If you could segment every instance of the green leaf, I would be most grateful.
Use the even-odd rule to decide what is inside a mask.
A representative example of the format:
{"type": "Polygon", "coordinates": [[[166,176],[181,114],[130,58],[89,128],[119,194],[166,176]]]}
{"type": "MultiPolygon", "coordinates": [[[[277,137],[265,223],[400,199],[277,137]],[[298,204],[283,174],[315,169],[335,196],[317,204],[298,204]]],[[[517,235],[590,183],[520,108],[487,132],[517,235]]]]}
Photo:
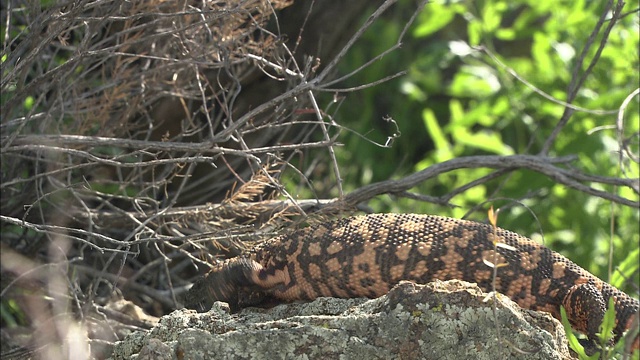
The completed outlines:
{"type": "Polygon", "coordinates": [[[455,12],[450,9],[439,4],[432,3],[421,13],[418,19],[419,23],[413,33],[415,37],[419,38],[428,36],[436,32],[449,24],[455,15],[455,12]]]}
{"type": "Polygon", "coordinates": [[[565,330],[569,345],[570,348],[578,354],[579,359],[584,360],[597,360],[599,357],[601,353],[597,352],[591,356],[588,356],[585,351],[584,348],[575,335],[573,331],[563,306],[560,307],[561,317],[561,321],[565,330]]]}
{"type": "Polygon", "coordinates": [[[507,41],[510,40],[514,40],[516,37],[516,33],[514,29],[504,28],[502,29],[497,29],[495,33],[496,38],[507,41]]]}
{"type": "Polygon", "coordinates": [[[449,89],[449,94],[456,97],[467,97],[479,99],[484,99],[494,94],[500,90],[501,86],[499,81],[492,70],[485,66],[463,66],[460,71],[456,74],[452,83],[449,89]]]}
{"type": "Polygon", "coordinates": [[[492,2],[487,1],[484,6],[482,15],[484,24],[483,23],[485,32],[492,33],[499,28],[502,18],[502,12],[506,9],[507,3],[498,1],[492,2]]]}
{"type": "Polygon", "coordinates": [[[482,25],[480,22],[476,21],[471,21],[468,25],[468,29],[469,45],[472,46],[476,46],[480,44],[480,40],[482,39],[482,25]]]}
{"type": "Polygon", "coordinates": [[[26,111],[27,109],[28,111],[32,109],[35,102],[35,99],[31,96],[27,96],[24,101],[23,105],[26,111]]]}
{"type": "Polygon", "coordinates": [[[636,248],[628,254],[626,258],[620,264],[613,273],[610,280],[610,284],[618,288],[620,288],[624,285],[625,281],[631,277],[637,271],[639,267],[640,248],[636,248]]]}
{"type": "MultiPolygon", "coordinates": [[[[458,100],[452,99],[454,100],[451,100],[449,105],[451,117],[451,123],[454,124],[465,124],[464,121],[465,115],[465,111],[461,102],[458,100]]],[[[471,124],[467,124],[465,125],[469,125],[471,124]]]]}
{"type": "Polygon", "coordinates": [[[471,133],[468,128],[462,127],[455,127],[452,135],[455,141],[469,147],[500,155],[510,155],[514,153],[512,149],[503,143],[498,133],[490,131],[471,133]]]}
{"type": "MultiPolygon", "coordinates": [[[[18,326],[18,323],[14,316],[10,312],[5,305],[4,301],[0,302],[0,317],[4,322],[8,328],[14,328],[18,326]]],[[[9,300],[12,301],[14,300],[9,300]]]]}
{"type": "Polygon", "coordinates": [[[603,345],[608,344],[613,337],[613,331],[615,327],[616,323],[615,310],[615,302],[613,297],[611,297],[608,302],[608,306],[599,329],[598,337],[603,345]]]}
{"type": "Polygon", "coordinates": [[[538,32],[534,34],[534,42],[532,48],[532,54],[539,72],[538,75],[540,79],[537,81],[549,81],[555,77],[554,64],[549,54],[551,53],[551,47],[550,43],[554,40],[543,33],[538,32]]]}
{"type": "Polygon", "coordinates": [[[435,116],[434,112],[430,109],[423,109],[423,120],[429,134],[430,134],[433,141],[436,149],[449,149],[450,146],[435,116]]]}

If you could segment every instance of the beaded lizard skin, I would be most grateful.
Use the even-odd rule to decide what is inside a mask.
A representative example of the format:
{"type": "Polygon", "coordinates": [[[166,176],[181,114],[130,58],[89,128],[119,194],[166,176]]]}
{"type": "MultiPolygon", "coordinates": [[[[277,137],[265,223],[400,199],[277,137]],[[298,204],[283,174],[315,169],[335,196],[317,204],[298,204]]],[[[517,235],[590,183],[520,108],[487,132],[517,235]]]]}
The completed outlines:
{"type": "MultiPolygon", "coordinates": [[[[444,280],[457,279],[476,283],[486,292],[492,291],[493,268],[489,264],[498,264],[495,289],[513,300],[523,308],[548,312],[560,320],[560,305],[565,307],[569,321],[576,330],[594,340],[610,297],[614,298],[616,314],[615,340],[619,339],[625,330],[631,327],[632,321],[640,306],[638,301],[599,279],[561,255],[529,239],[512,232],[480,223],[437,216],[410,214],[372,214],[323,223],[268,240],[238,257],[224,261],[216,266],[189,291],[186,303],[187,307],[203,306],[197,294],[208,294],[207,306],[216,301],[228,302],[233,309],[259,303],[266,297],[287,301],[314,299],[321,296],[346,298],[361,297],[375,298],[385,294],[402,279],[424,284],[436,279],[444,280]],[[493,244],[494,232],[497,237],[498,247],[493,244]]],[[[633,347],[639,348],[640,340],[636,336],[633,347]]]]}

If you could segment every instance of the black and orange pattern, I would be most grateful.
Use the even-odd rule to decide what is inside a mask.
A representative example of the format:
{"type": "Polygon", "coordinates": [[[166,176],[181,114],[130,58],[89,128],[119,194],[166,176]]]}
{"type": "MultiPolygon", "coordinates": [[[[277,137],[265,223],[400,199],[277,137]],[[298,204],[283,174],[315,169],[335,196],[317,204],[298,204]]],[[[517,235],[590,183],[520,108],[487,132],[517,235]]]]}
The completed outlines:
{"type": "Polygon", "coordinates": [[[512,232],[480,223],[437,216],[410,214],[372,214],[323,223],[266,241],[241,256],[226,261],[213,268],[191,291],[207,293],[210,297],[206,302],[223,301],[237,308],[259,303],[267,297],[286,301],[314,299],[321,296],[349,298],[358,297],[380,297],[403,279],[423,284],[435,279],[444,280],[456,279],[477,283],[485,292],[493,291],[493,270],[490,264],[499,264],[494,289],[507,296],[524,308],[548,312],[560,319],[560,305],[564,306],[574,328],[594,339],[602,320],[609,297],[614,297],[617,322],[615,330],[616,340],[631,325],[632,317],[639,312],[639,302],[589,273],[561,255],[529,239],[512,232]],[[494,245],[494,235],[498,244],[494,245]]]}

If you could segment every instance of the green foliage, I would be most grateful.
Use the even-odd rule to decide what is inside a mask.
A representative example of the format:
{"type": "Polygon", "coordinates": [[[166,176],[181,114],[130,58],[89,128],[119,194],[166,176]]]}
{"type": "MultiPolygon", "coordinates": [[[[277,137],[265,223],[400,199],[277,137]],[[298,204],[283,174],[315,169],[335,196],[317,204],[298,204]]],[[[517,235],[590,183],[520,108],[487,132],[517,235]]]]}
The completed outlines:
{"type": "Polygon", "coordinates": [[[610,280],[610,284],[616,287],[622,287],[628,278],[632,277],[634,273],[638,272],[638,269],[640,266],[638,261],[640,249],[636,248],[628,254],[626,258],[622,261],[613,274],[610,280]]]}
{"type": "Polygon", "coordinates": [[[600,358],[600,353],[598,352],[590,356],[586,354],[585,349],[579,341],[575,334],[574,334],[567,316],[564,307],[560,307],[561,315],[561,321],[565,330],[568,340],[570,349],[576,352],[580,360],[596,360],[600,358]]]}
{"type": "Polygon", "coordinates": [[[616,325],[615,302],[613,298],[609,298],[607,310],[604,315],[602,324],[600,326],[598,336],[599,341],[604,354],[607,354],[603,357],[610,358],[613,356],[613,349],[608,345],[614,336],[613,331],[616,325]]]}
{"type": "Polygon", "coordinates": [[[24,313],[20,309],[16,301],[12,299],[6,300],[3,299],[0,303],[0,318],[7,327],[12,328],[25,323],[24,318],[24,313]]]}
{"type": "Polygon", "coordinates": [[[583,346],[579,341],[573,332],[564,307],[561,307],[561,320],[569,341],[569,347],[578,354],[579,359],[584,360],[609,359],[615,358],[615,354],[623,352],[625,345],[625,341],[620,341],[614,346],[609,345],[614,336],[613,331],[616,325],[615,316],[615,303],[613,298],[609,298],[607,309],[604,315],[602,323],[599,328],[598,339],[599,342],[598,347],[600,350],[591,355],[587,355],[583,346]]]}
{"type": "MultiPolygon", "coordinates": [[[[378,146],[351,134],[343,133],[339,140],[348,146],[337,150],[345,191],[368,183],[402,176],[457,157],[478,155],[538,154],[564,113],[569,85],[581,77],[589,67],[603,37],[603,30],[594,37],[594,44],[583,54],[585,61],[578,69],[574,69],[605,6],[605,2],[572,1],[564,2],[487,0],[474,2],[443,2],[427,4],[400,50],[384,57],[345,83],[344,87],[373,82],[396,71],[409,70],[406,76],[360,92],[346,94],[346,100],[335,117],[337,122],[381,144],[393,130],[382,118],[388,114],[396,121],[402,135],[391,148],[378,146]],[[495,55],[498,62],[475,46],[480,46],[495,55]]],[[[367,204],[377,211],[416,212],[462,217],[471,209],[481,210],[473,217],[484,222],[489,203],[501,209],[501,225],[545,243],[604,280],[610,279],[628,293],[637,292],[640,235],[638,229],[640,212],[570,188],[538,172],[519,170],[459,193],[451,201],[452,206],[444,207],[414,200],[380,197],[367,204]]],[[[585,173],[614,177],[636,178],[640,176],[639,165],[624,155],[620,159],[618,136],[615,128],[618,108],[640,83],[639,68],[639,17],[628,4],[622,12],[630,12],[613,27],[601,55],[577,93],[572,105],[593,110],[610,110],[604,114],[576,110],[551,146],[549,156],[576,155],[579,159],[569,165],[585,173]]],[[[350,53],[344,67],[345,74],[393,45],[401,27],[395,17],[375,24],[364,41],[350,53]]],[[[491,169],[464,169],[441,175],[415,188],[413,192],[433,196],[442,195],[491,173],[491,169]]],[[[637,95],[624,111],[622,135],[630,138],[630,150],[637,155],[640,129],[640,109],[637,95]]],[[[638,196],[627,188],[607,187],[585,183],[606,192],[634,199],[638,196]]],[[[413,4],[406,2],[400,11],[408,12],[413,4]]]]}

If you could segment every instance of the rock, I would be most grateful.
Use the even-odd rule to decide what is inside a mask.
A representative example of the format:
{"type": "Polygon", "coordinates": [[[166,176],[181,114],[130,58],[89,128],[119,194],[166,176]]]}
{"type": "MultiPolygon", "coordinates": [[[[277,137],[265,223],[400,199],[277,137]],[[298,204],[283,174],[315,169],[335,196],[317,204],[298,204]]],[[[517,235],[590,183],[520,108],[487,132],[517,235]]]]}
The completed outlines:
{"type": "Polygon", "coordinates": [[[231,315],[227,303],[216,302],[209,312],[203,313],[182,309],[163,317],[157,326],[147,333],[134,333],[115,346],[112,359],[137,359],[141,349],[148,353],[150,346],[157,350],[160,342],[166,346],[165,354],[175,359],[462,359],[571,359],[562,325],[548,314],[524,310],[505,296],[498,294],[494,297],[483,292],[474,284],[454,280],[445,282],[438,281],[424,286],[405,281],[395,287],[386,295],[376,299],[352,299],[320,298],[308,303],[283,304],[270,309],[248,308],[231,315]]]}

